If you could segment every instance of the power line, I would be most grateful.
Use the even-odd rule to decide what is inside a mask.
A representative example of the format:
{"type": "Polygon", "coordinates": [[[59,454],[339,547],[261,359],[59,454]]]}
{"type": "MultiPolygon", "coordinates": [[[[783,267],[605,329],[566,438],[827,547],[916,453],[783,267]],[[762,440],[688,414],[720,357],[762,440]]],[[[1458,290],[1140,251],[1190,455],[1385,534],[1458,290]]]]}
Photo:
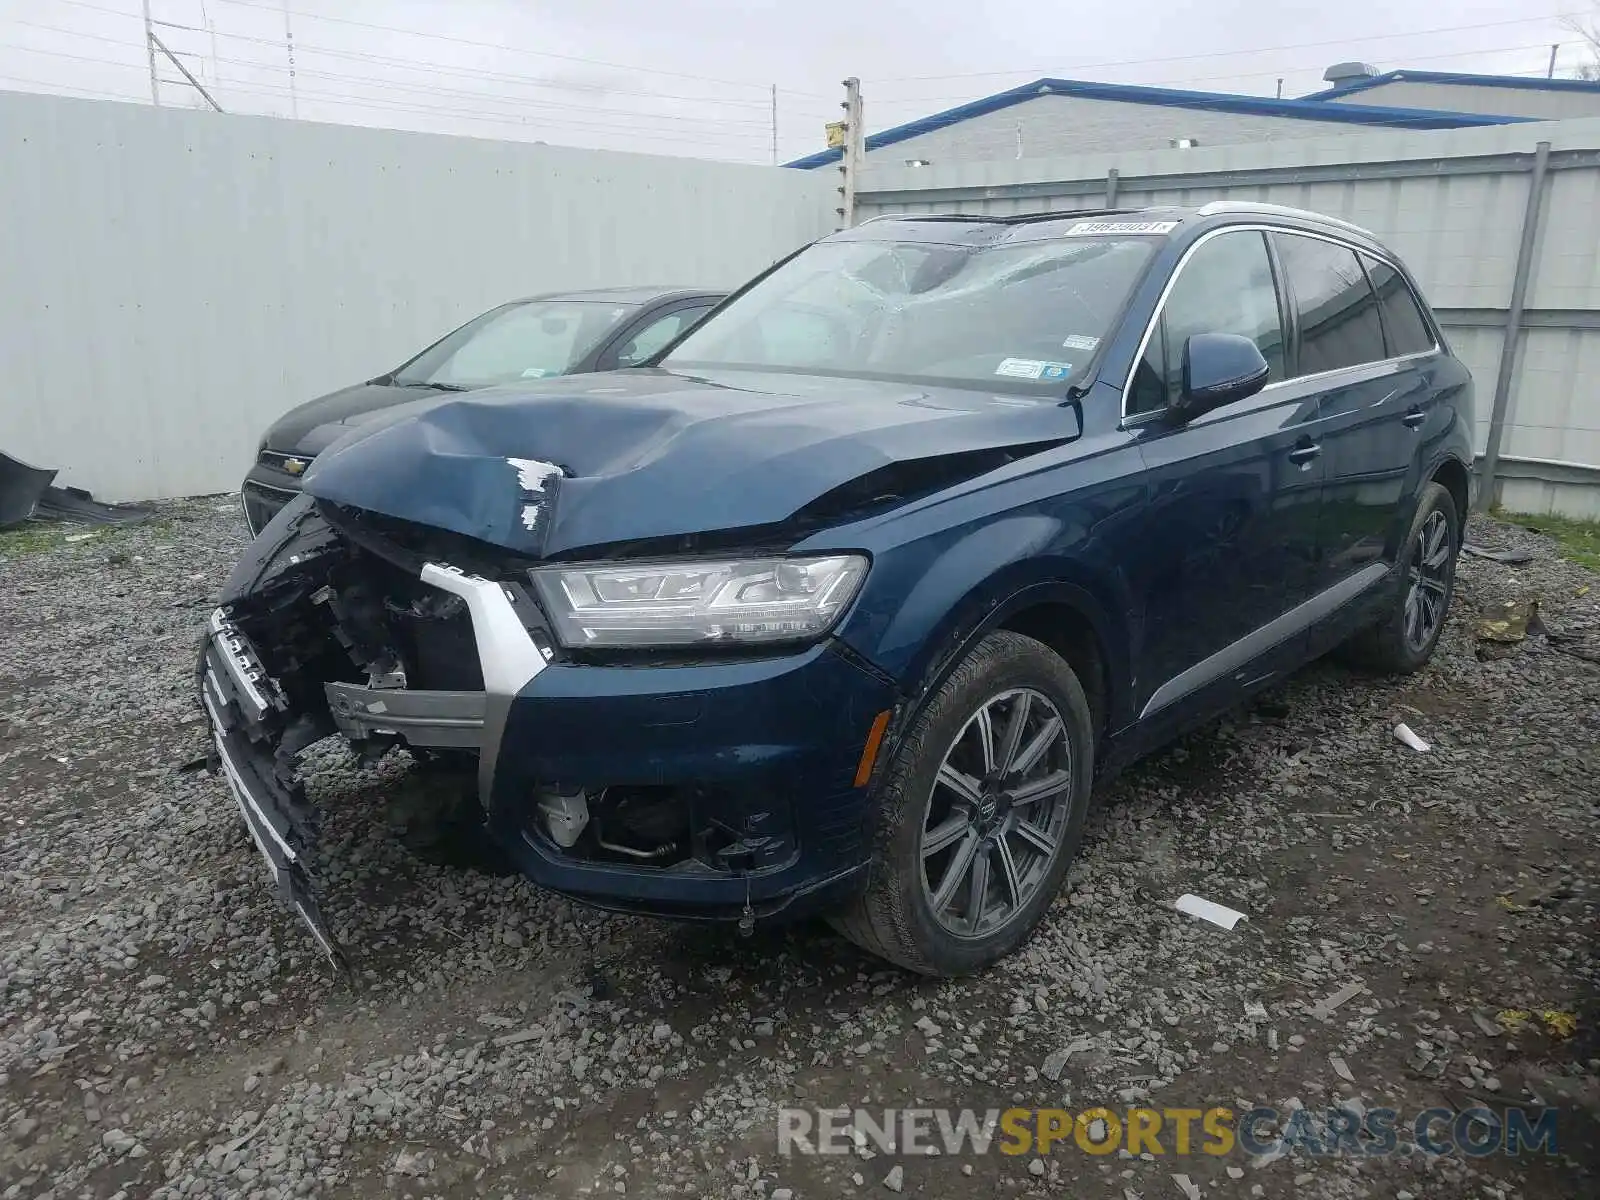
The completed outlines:
{"type": "MultiPolygon", "coordinates": [[[[1534,23],[1542,23],[1586,15],[1582,13],[1558,13],[1467,25],[1451,26],[1408,32],[1345,37],[1315,42],[1288,44],[1242,50],[1205,52],[1167,57],[1082,64],[1074,69],[1093,70],[1115,67],[1158,64],[1214,58],[1273,53],[1286,50],[1348,45],[1354,42],[1385,41],[1444,33],[1534,23]]],[[[882,78],[876,82],[884,83],[1025,74],[1050,74],[1055,68],[1020,69],[882,78]]],[[[222,0],[227,3],[239,3],[243,0],[222,0]]]]}
{"type": "MultiPolygon", "coordinates": [[[[701,75],[618,63],[578,56],[522,48],[399,27],[305,12],[300,15],[305,19],[421,38],[473,47],[573,62],[625,71],[718,83],[733,86],[754,88],[767,91],[769,84],[737,80],[720,79],[701,75]]],[[[276,7],[254,0],[219,0],[231,6],[278,11],[276,7]]]]}
{"type": "Polygon", "coordinates": [[[123,92],[112,92],[80,87],[74,84],[63,84],[59,79],[43,80],[7,75],[0,75],[0,82],[12,83],[49,88],[71,87],[72,91],[53,94],[132,101],[148,104],[148,96],[123,92]]]}
{"type": "MultiPolygon", "coordinates": [[[[534,76],[484,69],[450,67],[413,58],[394,57],[371,52],[335,49],[296,38],[296,53],[310,51],[336,58],[379,63],[472,79],[489,79],[568,91],[590,91],[655,99],[673,99],[705,104],[732,105],[765,112],[769,100],[665,93],[651,90],[634,90],[578,81],[555,81],[534,76]]],[[[299,12],[300,17],[502,50],[507,52],[532,54],[613,67],[598,60],[582,59],[409,30],[299,12]]],[[[160,20],[153,22],[164,27],[282,49],[283,40],[207,29],[160,20]]],[[[772,85],[720,80],[708,77],[642,68],[616,66],[625,71],[648,71],[701,82],[743,87],[757,87],[767,93],[772,85]]],[[[79,0],[55,0],[60,3],[126,18],[132,14],[79,0]]],[[[831,96],[779,87],[779,94],[831,101],[831,96]]],[[[221,1],[274,12],[281,11],[272,5],[234,0],[221,1]]],[[[833,115],[830,108],[817,110],[833,115]]]]}

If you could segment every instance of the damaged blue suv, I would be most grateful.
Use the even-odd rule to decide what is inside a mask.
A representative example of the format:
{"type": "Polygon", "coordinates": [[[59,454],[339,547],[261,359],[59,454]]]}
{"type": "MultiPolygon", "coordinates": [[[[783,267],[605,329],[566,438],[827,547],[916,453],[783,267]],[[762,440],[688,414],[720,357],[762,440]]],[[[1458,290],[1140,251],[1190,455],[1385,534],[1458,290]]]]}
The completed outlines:
{"type": "Polygon", "coordinates": [[[983,968],[1024,941],[1062,885],[1097,780],[1337,645],[1383,671],[1413,671],[1431,656],[1445,620],[1470,492],[1472,385],[1396,256],[1356,226],[1275,206],[1223,203],[1194,208],[1003,217],[926,215],[878,219],[812,244],[756,279],[643,368],[482,391],[384,415],[320,454],[296,497],[251,544],[212,616],[198,676],[221,770],[283,894],[335,959],[340,943],[317,905],[316,813],[296,773],[301,750],[335,734],[369,757],[403,747],[535,882],[605,908],[744,923],[820,910],[863,947],[912,970],[944,976],[983,968]]]}

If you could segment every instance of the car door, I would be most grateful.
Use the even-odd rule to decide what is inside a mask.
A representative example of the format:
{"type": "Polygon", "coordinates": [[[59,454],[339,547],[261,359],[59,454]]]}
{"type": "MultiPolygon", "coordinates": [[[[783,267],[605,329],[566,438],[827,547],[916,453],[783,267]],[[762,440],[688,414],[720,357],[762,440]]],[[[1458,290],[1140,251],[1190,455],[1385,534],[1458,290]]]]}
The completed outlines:
{"type": "Polygon", "coordinates": [[[640,318],[618,335],[598,357],[596,369],[601,371],[636,365],[650,358],[699,321],[714,305],[713,301],[704,299],[684,302],[664,309],[655,310],[640,318]]]}
{"type": "Polygon", "coordinates": [[[1274,669],[1263,662],[1275,653],[1293,661],[1298,626],[1284,615],[1309,596],[1314,568],[1321,467],[1315,435],[1316,400],[1284,393],[1286,320],[1265,233],[1259,228],[1229,228],[1203,236],[1184,258],[1167,291],[1128,389],[1125,422],[1138,425],[1152,503],[1146,543],[1137,559],[1143,564],[1144,638],[1138,657],[1137,703],[1146,718],[1189,701],[1205,705],[1202,693],[1221,698],[1274,669]],[[1179,424],[1165,414],[1181,388],[1185,338],[1203,332],[1240,334],[1253,339],[1269,364],[1269,382],[1261,392],[1179,424]]]}
{"type": "Polygon", "coordinates": [[[1430,389],[1415,359],[1390,354],[1378,298],[1357,251],[1340,241],[1281,231],[1273,234],[1291,306],[1293,333],[1290,358],[1293,389],[1316,397],[1324,471],[1318,538],[1316,590],[1334,593],[1375,582],[1394,558],[1397,526],[1418,449],[1430,389]]]}

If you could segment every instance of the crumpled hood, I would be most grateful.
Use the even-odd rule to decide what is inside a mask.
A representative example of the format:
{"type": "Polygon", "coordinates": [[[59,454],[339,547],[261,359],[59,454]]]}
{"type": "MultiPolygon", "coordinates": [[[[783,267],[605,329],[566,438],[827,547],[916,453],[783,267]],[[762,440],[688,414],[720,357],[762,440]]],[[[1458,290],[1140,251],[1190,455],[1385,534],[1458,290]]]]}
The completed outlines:
{"type": "Polygon", "coordinates": [[[836,487],[890,464],[987,449],[1069,440],[1081,432],[1076,411],[1054,399],[828,377],[729,371],[690,376],[664,370],[636,370],[481,391],[378,415],[320,455],[304,482],[315,498],[463,534],[531,557],[555,556],[584,546],[776,524],[836,487]]]}
{"type": "Polygon", "coordinates": [[[344,434],[350,425],[358,424],[375,413],[390,406],[423,398],[435,398],[441,394],[438,390],[413,386],[401,387],[383,383],[369,382],[344,388],[298,406],[277,419],[266,432],[263,449],[290,454],[315,455],[344,434]]]}

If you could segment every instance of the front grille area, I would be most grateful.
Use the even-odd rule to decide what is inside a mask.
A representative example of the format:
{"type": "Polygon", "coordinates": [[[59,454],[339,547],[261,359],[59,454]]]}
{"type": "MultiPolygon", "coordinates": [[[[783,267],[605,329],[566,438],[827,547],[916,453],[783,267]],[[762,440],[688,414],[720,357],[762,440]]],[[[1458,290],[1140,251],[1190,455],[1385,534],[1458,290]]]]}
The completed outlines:
{"type": "Polygon", "coordinates": [[[264,465],[291,475],[302,475],[315,457],[311,454],[296,454],[263,450],[258,454],[258,462],[264,465]]]}
{"type": "Polygon", "coordinates": [[[293,492],[268,487],[252,482],[247,482],[243,485],[241,498],[247,524],[253,536],[259,534],[261,530],[294,496],[293,492]]]}

